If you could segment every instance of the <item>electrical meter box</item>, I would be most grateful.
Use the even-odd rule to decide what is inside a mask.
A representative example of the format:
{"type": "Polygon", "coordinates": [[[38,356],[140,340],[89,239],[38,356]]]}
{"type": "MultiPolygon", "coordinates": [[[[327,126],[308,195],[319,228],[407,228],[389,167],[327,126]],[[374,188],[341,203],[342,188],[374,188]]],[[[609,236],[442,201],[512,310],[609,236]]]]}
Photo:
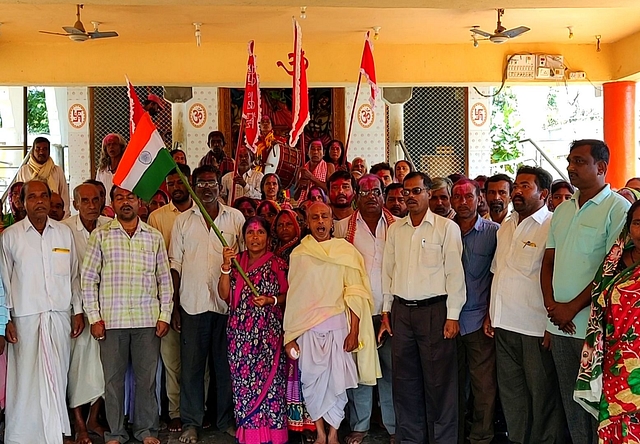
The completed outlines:
{"type": "Polygon", "coordinates": [[[536,55],[536,67],[535,78],[545,80],[564,80],[565,70],[564,60],[562,55],[544,55],[536,55]]]}

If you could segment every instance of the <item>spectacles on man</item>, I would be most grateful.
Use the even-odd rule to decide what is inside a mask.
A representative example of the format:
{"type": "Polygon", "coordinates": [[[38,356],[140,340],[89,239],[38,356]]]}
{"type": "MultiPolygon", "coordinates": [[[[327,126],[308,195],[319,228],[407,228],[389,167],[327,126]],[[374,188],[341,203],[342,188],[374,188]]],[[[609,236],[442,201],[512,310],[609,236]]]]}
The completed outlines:
{"type": "Polygon", "coordinates": [[[413,187],[415,188],[407,189],[403,189],[401,193],[402,195],[406,197],[410,195],[418,195],[422,193],[424,191],[428,191],[428,188],[424,187],[413,187]]]}
{"type": "Polygon", "coordinates": [[[218,183],[215,181],[199,181],[197,182],[196,183],[196,187],[199,188],[211,188],[213,189],[218,188],[218,183]]]}
{"type": "Polygon", "coordinates": [[[377,197],[381,196],[382,192],[379,188],[373,188],[375,189],[367,190],[361,190],[358,192],[359,196],[364,197],[368,196],[368,195],[372,194],[376,197],[377,197]]]}

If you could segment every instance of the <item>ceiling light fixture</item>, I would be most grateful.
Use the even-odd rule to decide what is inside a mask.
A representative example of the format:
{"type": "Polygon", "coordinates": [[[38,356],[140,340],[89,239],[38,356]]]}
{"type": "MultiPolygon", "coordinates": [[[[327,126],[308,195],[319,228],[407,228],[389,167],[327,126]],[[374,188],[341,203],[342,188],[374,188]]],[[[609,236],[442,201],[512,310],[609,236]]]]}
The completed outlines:
{"type": "Polygon", "coordinates": [[[596,41],[596,52],[601,52],[601,45],[600,47],[601,39],[601,35],[595,35],[596,41]]]}
{"type": "Polygon", "coordinates": [[[306,11],[307,6],[302,6],[300,9],[300,18],[304,20],[305,19],[307,18],[306,11]]]}
{"type": "Polygon", "coordinates": [[[573,31],[572,26],[568,26],[567,28],[569,32],[568,37],[569,39],[573,39],[574,35],[573,31]]]}
{"type": "Polygon", "coordinates": [[[372,28],[374,32],[374,40],[378,40],[379,39],[379,35],[381,27],[379,26],[373,26],[372,28]]]}
{"type": "Polygon", "coordinates": [[[195,28],[195,32],[196,42],[197,47],[200,47],[201,45],[201,30],[200,28],[202,24],[201,22],[194,22],[193,24],[195,28]]]}

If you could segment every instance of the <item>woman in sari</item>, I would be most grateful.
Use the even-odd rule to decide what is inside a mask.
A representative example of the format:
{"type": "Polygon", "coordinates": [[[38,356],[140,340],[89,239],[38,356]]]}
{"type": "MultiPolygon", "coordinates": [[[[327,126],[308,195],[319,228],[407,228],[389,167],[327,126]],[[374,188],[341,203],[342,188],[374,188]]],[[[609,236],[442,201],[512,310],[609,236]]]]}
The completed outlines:
{"type": "Polygon", "coordinates": [[[351,170],[351,165],[348,161],[346,163],[344,145],[340,140],[335,139],[330,141],[326,148],[324,158],[325,162],[330,163],[334,165],[336,171],[340,170],[349,171],[351,170]]]}
{"type": "Polygon", "coordinates": [[[257,215],[264,218],[268,223],[270,228],[273,223],[275,218],[281,209],[279,205],[274,201],[270,200],[263,200],[258,206],[256,211],[257,215]]]}
{"type": "Polygon", "coordinates": [[[628,211],[626,226],[613,246],[596,275],[592,295],[591,312],[582,353],[581,366],[573,398],[599,420],[598,434],[600,443],[614,444],[628,444],[640,442],[640,256],[640,201],[636,201],[628,211]]]}
{"type": "Polygon", "coordinates": [[[301,236],[301,232],[300,227],[297,221],[296,213],[292,210],[288,209],[282,209],[278,214],[273,222],[272,231],[274,238],[273,251],[274,255],[282,259],[288,263],[291,252],[299,243],[301,236]]]}
{"type": "Polygon", "coordinates": [[[237,426],[236,441],[241,444],[284,444],[288,441],[286,391],[285,354],[283,350],[283,308],[288,287],[286,276],[287,264],[267,250],[269,239],[269,224],[261,217],[253,217],[246,221],[243,227],[243,237],[247,249],[236,257],[239,263],[260,295],[256,297],[236,269],[231,266],[235,254],[232,248],[224,248],[222,270],[218,285],[219,295],[229,304],[229,319],[227,328],[228,348],[234,403],[234,413],[237,426]]]}

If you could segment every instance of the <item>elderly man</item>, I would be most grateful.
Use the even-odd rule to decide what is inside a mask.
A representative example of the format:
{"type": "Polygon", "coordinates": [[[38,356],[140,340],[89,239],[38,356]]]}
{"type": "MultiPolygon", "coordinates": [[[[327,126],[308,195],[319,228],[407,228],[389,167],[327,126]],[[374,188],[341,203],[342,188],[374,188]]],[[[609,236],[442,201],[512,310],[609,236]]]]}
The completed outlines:
{"type": "Polygon", "coordinates": [[[457,213],[452,208],[451,201],[452,181],[448,178],[441,178],[437,177],[432,180],[431,197],[429,203],[430,210],[435,214],[449,219],[453,219],[457,213]]]}
{"type": "Polygon", "coordinates": [[[327,186],[329,189],[329,199],[334,219],[339,221],[348,218],[354,213],[353,204],[355,197],[356,180],[351,174],[343,170],[339,170],[332,174],[327,181],[327,186]]]}
{"type": "MultiPolygon", "coordinates": [[[[90,442],[88,432],[90,430],[103,436],[105,429],[99,424],[98,417],[102,404],[102,398],[104,394],[104,379],[98,342],[91,337],[90,329],[86,328],[79,337],[72,342],[68,390],[69,407],[73,410],[76,435],[76,441],[83,444],[90,442]],[[88,419],[83,417],[82,406],[90,404],[88,419]]],[[[67,219],[63,223],[72,230],[78,263],[82,264],[86,251],[89,237],[93,230],[107,223],[112,219],[100,216],[101,200],[99,187],[91,184],[80,184],[73,191],[73,206],[80,213],[67,219]]]]}
{"type": "Polygon", "coordinates": [[[369,281],[362,256],[354,247],[343,239],[331,239],[331,230],[333,223],[330,207],[321,202],[315,202],[307,209],[307,220],[311,235],[304,238],[290,255],[289,287],[284,322],[286,352],[293,359],[299,359],[303,396],[311,419],[317,424],[317,444],[338,444],[337,431],[344,417],[344,408],[347,402],[346,389],[356,388],[358,384],[374,385],[380,373],[371,318],[373,303],[369,281]],[[356,351],[357,368],[351,352],[356,351]],[[325,422],[329,430],[328,437],[325,429],[325,422]]]}
{"type": "Polygon", "coordinates": [[[404,177],[403,190],[409,212],[408,216],[390,227],[383,257],[383,287],[384,299],[380,334],[387,332],[394,335],[392,352],[394,403],[397,421],[396,434],[398,442],[421,443],[428,442],[430,433],[434,443],[456,443],[458,434],[458,388],[456,342],[454,338],[458,335],[460,313],[466,301],[466,292],[462,260],[462,242],[459,228],[451,220],[434,215],[429,208],[431,180],[425,173],[413,172],[404,177]]]}
{"type": "MultiPolygon", "coordinates": [[[[180,350],[180,331],[175,329],[171,329],[161,341],[161,356],[166,370],[166,390],[167,394],[170,420],[168,427],[170,432],[181,431],[182,427],[180,416],[180,375],[181,371],[180,350]]],[[[148,224],[159,231],[163,236],[167,250],[169,249],[171,234],[175,220],[182,213],[190,209],[194,204],[187,189],[187,184],[183,183],[177,171],[173,169],[166,177],[167,190],[171,197],[169,204],[157,209],[149,215],[148,224]]],[[[186,178],[191,178],[191,172],[187,165],[177,164],[179,168],[186,178]]],[[[178,306],[174,305],[174,313],[178,306]]]]}
{"type": "Polygon", "coordinates": [[[93,231],[90,237],[82,269],[83,301],[93,337],[100,342],[100,352],[105,380],[105,398],[106,414],[110,431],[105,433],[105,443],[110,444],[126,443],[130,438],[124,426],[124,392],[125,374],[130,357],[135,377],[135,411],[133,429],[134,437],[146,444],[159,444],[158,436],[159,418],[156,399],[156,373],[160,349],[160,339],[168,333],[173,304],[171,298],[171,280],[167,253],[162,236],[159,232],[140,220],[137,213],[141,201],[130,191],[114,186],[110,193],[116,219],[93,231]]]}
{"type": "MultiPolygon", "coordinates": [[[[192,443],[198,442],[198,432],[202,428],[205,411],[205,371],[208,355],[210,367],[215,375],[217,428],[235,436],[230,369],[227,357],[227,341],[226,332],[228,316],[228,305],[218,296],[217,285],[221,272],[222,260],[222,244],[203,216],[199,207],[194,206],[177,216],[172,230],[169,252],[174,289],[173,296],[175,304],[172,321],[174,329],[181,333],[181,347],[180,412],[183,429],[179,442],[192,443]]],[[[242,229],[245,219],[241,212],[218,202],[219,171],[211,166],[202,166],[193,171],[193,182],[196,193],[213,221],[222,232],[228,245],[239,251],[242,229]]]]}
{"type": "Polygon", "coordinates": [[[31,153],[27,163],[20,168],[16,177],[16,181],[25,182],[34,179],[46,182],[52,192],[58,193],[62,198],[65,204],[64,209],[65,213],[69,215],[69,192],[68,187],[63,169],[59,166],[55,165],[50,155],[50,143],[48,139],[44,137],[36,137],[33,143],[31,153]]]}
{"type": "Polygon", "coordinates": [[[46,182],[34,180],[24,184],[20,194],[28,216],[4,231],[2,238],[3,255],[2,278],[6,294],[6,306],[10,309],[11,319],[6,328],[6,339],[11,344],[8,349],[6,395],[6,427],[4,442],[14,444],[62,443],[63,435],[71,434],[66,402],[67,380],[72,338],[76,338],[83,332],[84,324],[81,304],[77,259],[72,232],[68,227],[48,217],[51,192],[46,182]]]}
{"type": "Polygon", "coordinates": [[[586,139],[573,142],[569,150],[567,171],[571,182],[578,190],[570,200],[558,206],[553,215],[542,266],[541,280],[545,306],[547,310],[549,319],[547,330],[551,335],[551,349],[558,374],[562,399],[573,444],[590,444],[597,441],[596,420],[573,399],[573,391],[580,367],[583,346],[589,315],[593,279],[604,257],[608,253],[623,227],[630,204],[624,197],[612,191],[605,180],[610,154],[608,146],[603,141],[586,139]]]}
{"type": "Polygon", "coordinates": [[[300,179],[297,184],[294,196],[300,203],[309,197],[307,195],[310,187],[314,186],[318,186],[328,193],[328,189],[326,181],[335,171],[335,165],[328,163],[323,159],[324,153],[324,148],[321,140],[314,140],[309,145],[308,152],[309,160],[300,172],[300,179]]]}
{"type": "Polygon", "coordinates": [[[210,150],[203,156],[198,165],[199,167],[207,165],[216,167],[223,175],[229,172],[233,172],[235,169],[235,163],[233,159],[227,156],[223,148],[226,145],[224,135],[221,131],[213,131],[208,134],[207,143],[210,150]]]}
{"type": "Polygon", "coordinates": [[[261,192],[260,185],[263,177],[263,173],[252,169],[252,154],[245,146],[239,148],[237,156],[238,162],[238,168],[237,173],[231,172],[224,175],[221,180],[222,188],[220,193],[230,207],[233,205],[232,199],[234,200],[244,196],[254,199],[261,200],[261,192]]]}
{"type": "Polygon", "coordinates": [[[469,436],[470,444],[490,444],[494,436],[493,421],[497,388],[494,341],[483,333],[482,325],[488,311],[492,277],[490,269],[496,246],[496,233],[501,225],[481,218],[477,211],[481,195],[479,183],[466,179],[461,179],[452,188],[451,204],[456,214],[453,220],[457,223],[461,230],[463,245],[463,262],[467,300],[460,314],[460,334],[457,339],[459,390],[459,443],[464,444],[466,439],[465,432],[467,397],[467,375],[470,375],[471,389],[473,396],[472,421],[469,436]]]}
{"type": "MultiPolygon", "coordinates": [[[[383,301],[382,284],[382,262],[388,227],[397,220],[383,205],[383,182],[379,177],[367,173],[358,182],[357,211],[347,218],[335,223],[335,236],[346,240],[355,246],[362,255],[372,291],[374,306],[372,319],[374,331],[378,331],[381,323],[381,314],[383,301]]],[[[356,389],[348,390],[351,433],[346,438],[347,444],[360,444],[368,433],[373,405],[373,387],[359,384],[356,389]]],[[[379,341],[378,355],[380,359],[382,370],[382,377],[377,384],[384,427],[394,440],[395,435],[395,413],[393,405],[392,388],[391,337],[379,341]]]]}

